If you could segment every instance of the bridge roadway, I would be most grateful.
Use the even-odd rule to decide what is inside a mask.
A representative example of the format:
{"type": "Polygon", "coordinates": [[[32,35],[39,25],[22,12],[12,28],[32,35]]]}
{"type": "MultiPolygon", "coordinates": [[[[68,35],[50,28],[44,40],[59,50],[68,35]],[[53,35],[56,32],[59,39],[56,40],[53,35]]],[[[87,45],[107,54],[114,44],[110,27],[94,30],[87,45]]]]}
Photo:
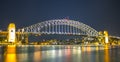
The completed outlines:
{"type": "MultiPolygon", "coordinates": [[[[52,34],[60,34],[63,35],[61,34],[70,35],[74,35],[83,36],[87,36],[89,35],[84,35],[76,34],[64,33],[45,33],[33,32],[16,32],[16,35],[28,35],[29,34],[34,35],[38,35],[39,36],[43,34],[49,34],[47,35],[52,34]]],[[[7,36],[8,34],[8,32],[6,31],[1,31],[0,34],[0,36],[7,36]]],[[[109,36],[109,38],[115,38],[120,40],[120,37],[116,36],[109,36]]],[[[90,36],[93,37],[97,37],[95,36],[90,36]]],[[[99,37],[99,36],[98,35],[98,37],[99,37]]],[[[103,36],[102,35],[102,37],[103,37],[103,36]]]]}

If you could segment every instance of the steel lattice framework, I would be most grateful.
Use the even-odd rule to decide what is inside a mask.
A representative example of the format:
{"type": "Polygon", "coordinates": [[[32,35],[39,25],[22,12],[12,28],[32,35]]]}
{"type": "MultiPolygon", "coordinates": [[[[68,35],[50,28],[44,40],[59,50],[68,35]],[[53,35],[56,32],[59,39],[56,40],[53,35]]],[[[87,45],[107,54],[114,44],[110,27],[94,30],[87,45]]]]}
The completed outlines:
{"type": "Polygon", "coordinates": [[[58,19],[56,20],[50,20],[38,23],[24,28],[22,28],[23,33],[24,32],[29,32],[27,33],[31,32],[33,33],[48,34],[66,34],[81,35],[96,36],[98,36],[98,32],[96,30],[85,24],[77,21],[65,19],[58,19]]]}

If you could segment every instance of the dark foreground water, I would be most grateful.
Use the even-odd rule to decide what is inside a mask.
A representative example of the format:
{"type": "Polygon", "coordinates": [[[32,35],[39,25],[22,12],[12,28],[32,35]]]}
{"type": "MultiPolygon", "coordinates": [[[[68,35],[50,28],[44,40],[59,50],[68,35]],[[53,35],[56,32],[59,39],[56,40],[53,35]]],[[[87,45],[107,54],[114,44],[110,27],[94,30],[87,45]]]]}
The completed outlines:
{"type": "Polygon", "coordinates": [[[0,46],[0,62],[120,62],[120,48],[107,49],[107,47],[87,47],[75,46],[77,45],[73,46],[69,46],[71,45],[65,46],[64,45],[60,46],[56,45],[58,46],[53,45],[55,46],[31,46],[33,45],[29,46],[26,45],[22,46],[24,45],[20,46],[10,45],[8,46],[0,46]]]}

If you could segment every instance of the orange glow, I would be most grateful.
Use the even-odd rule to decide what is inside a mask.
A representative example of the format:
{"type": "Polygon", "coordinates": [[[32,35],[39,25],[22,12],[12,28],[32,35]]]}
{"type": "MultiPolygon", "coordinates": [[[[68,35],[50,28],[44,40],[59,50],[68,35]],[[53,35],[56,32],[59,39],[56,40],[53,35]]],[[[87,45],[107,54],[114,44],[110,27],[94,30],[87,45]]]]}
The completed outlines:
{"type": "Polygon", "coordinates": [[[90,52],[91,51],[91,47],[87,47],[87,51],[90,52]]]}
{"type": "Polygon", "coordinates": [[[109,49],[109,47],[110,46],[106,45],[105,44],[104,49],[109,49]]]}
{"type": "Polygon", "coordinates": [[[5,62],[17,62],[16,55],[16,46],[12,45],[8,45],[7,48],[7,50],[5,54],[5,62]]]}
{"type": "MultiPolygon", "coordinates": [[[[34,60],[36,61],[40,61],[41,59],[41,51],[37,51],[35,52],[34,53],[34,60]]],[[[34,49],[37,50],[37,48],[34,49]]]]}
{"type": "Polygon", "coordinates": [[[105,55],[104,59],[105,57],[105,62],[110,62],[109,59],[110,61],[109,57],[109,53],[108,49],[105,49],[105,55]]]}
{"type": "Polygon", "coordinates": [[[41,59],[41,51],[36,51],[38,52],[34,52],[34,60],[36,61],[40,61],[41,59]]]}

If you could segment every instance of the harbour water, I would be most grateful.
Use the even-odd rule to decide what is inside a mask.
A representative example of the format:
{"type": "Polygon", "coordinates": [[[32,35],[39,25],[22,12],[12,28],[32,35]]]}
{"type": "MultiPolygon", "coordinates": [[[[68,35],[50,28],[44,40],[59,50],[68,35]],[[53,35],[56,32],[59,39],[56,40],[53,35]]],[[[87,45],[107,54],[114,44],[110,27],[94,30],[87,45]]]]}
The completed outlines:
{"type": "Polygon", "coordinates": [[[84,46],[74,45],[42,45],[44,46],[36,45],[17,45],[19,46],[13,45],[10,45],[6,46],[0,46],[0,62],[120,62],[120,49],[119,47],[115,48],[108,49],[107,47],[97,46],[99,47],[90,46],[86,46],[82,47],[84,46]]]}

